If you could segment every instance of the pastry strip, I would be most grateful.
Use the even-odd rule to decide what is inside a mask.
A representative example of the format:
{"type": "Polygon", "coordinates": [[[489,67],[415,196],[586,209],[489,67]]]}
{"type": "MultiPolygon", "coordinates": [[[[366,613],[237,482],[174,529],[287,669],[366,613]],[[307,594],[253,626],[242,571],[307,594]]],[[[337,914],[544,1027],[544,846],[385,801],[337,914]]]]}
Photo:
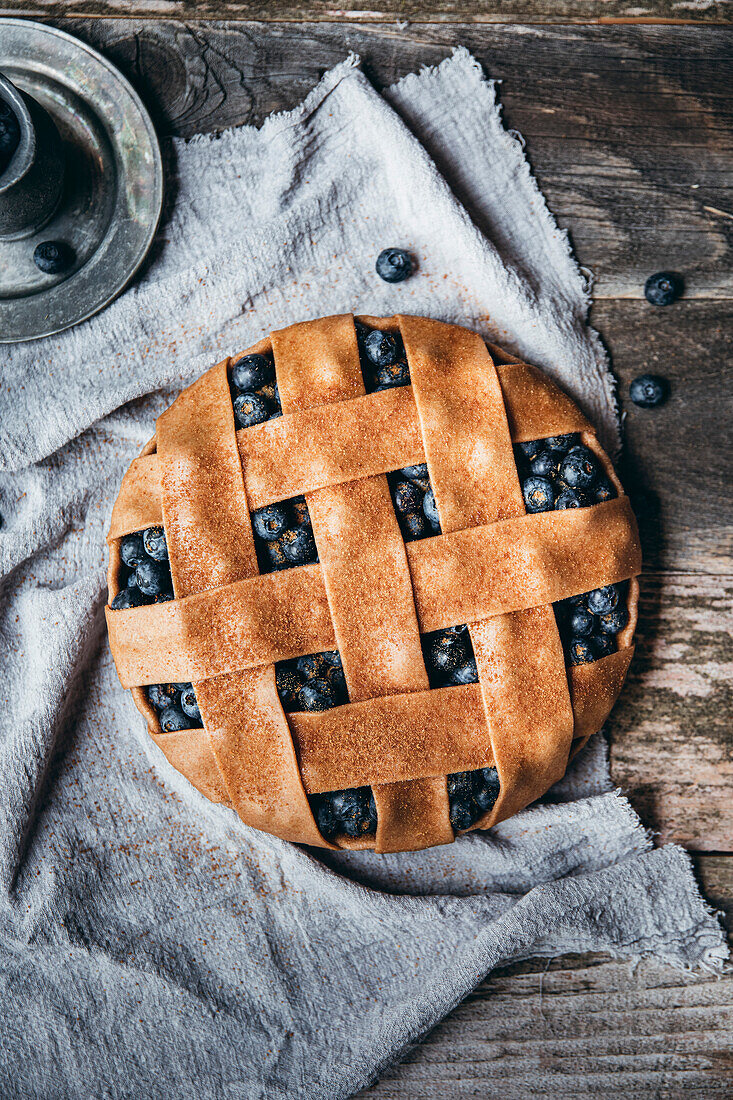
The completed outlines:
{"type": "MultiPolygon", "coordinates": [[[[385,476],[373,476],[306,494],[336,636],[351,703],[366,700],[372,709],[380,696],[428,689],[405,549],[385,476]]],[[[323,402],[324,395],[338,403],[365,390],[353,318],[348,315],[300,325],[272,335],[283,414],[323,402]]],[[[389,815],[379,818],[381,796],[377,788],[374,792],[378,813],[376,851],[403,849],[402,822],[389,815]]],[[[433,823],[430,843],[450,842],[454,837],[447,818],[447,792],[443,811],[433,823]]],[[[402,790],[401,797],[405,804],[422,802],[422,789],[402,790]]],[[[360,751],[373,755],[374,748],[366,739],[360,751]]],[[[337,719],[343,708],[334,708],[337,719]]]]}
{"type": "MultiPolygon", "coordinates": [[[[157,421],[157,440],[163,513],[175,592],[180,597],[257,574],[257,561],[236,436],[226,363],[220,363],[187,389],[157,421]]],[[[322,844],[300,777],[288,727],[276,692],[273,668],[231,673],[212,679],[194,680],[197,703],[231,802],[245,823],[274,830],[285,838],[322,844]]],[[[184,643],[202,650],[215,644],[192,613],[196,603],[183,601],[181,613],[184,643]]]]}

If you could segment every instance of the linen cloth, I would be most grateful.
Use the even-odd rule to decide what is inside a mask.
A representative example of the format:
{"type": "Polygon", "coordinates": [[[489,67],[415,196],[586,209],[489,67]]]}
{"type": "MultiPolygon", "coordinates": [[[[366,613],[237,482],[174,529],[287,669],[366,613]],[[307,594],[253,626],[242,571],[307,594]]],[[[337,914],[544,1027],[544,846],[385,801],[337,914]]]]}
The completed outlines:
{"type": "Polygon", "coordinates": [[[3,349],[0,477],[3,685],[0,829],[0,1093],[3,1097],[138,1098],[348,1097],[401,1056],[493,968],[514,960],[588,950],[654,955],[679,965],[720,969],[726,954],[721,929],[697,891],[686,855],[675,845],[656,850],[625,799],[610,788],[604,740],[597,736],[547,799],[485,834],[472,834],[445,848],[414,854],[320,853],[283,842],[244,826],[232,811],[208,803],[164,760],[115,674],[105,635],[105,531],[120,478],[176,392],[211,364],[279,326],[331,312],[419,313],[472,326],[544,368],[586,408],[611,450],[619,440],[612,382],[601,344],[586,324],[588,296],[584,279],[533,181],[519,140],[503,129],[493,84],[461,49],[439,67],[409,77],[379,96],[351,58],[328,73],[300,107],[263,125],[168,145],[171,204],[143,276],[104,313],[57,337],[3,349]],[[418,274],[397,287],[375,276],[374,257],[386,245],[406,246],[419,258],[418,274]]]}

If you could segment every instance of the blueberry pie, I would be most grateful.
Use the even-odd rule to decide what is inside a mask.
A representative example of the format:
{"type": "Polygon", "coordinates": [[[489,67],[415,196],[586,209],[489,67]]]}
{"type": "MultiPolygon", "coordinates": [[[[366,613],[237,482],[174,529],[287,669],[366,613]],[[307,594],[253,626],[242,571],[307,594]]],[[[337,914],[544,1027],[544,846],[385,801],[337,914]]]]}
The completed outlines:
{"type": "Polygon", "coordinates": [[[606,718],[621,688],[633,651],[641,557],[635,520],[619,482],[586,417],[546,376],[462,328],[408,315],[386,319],[345,315],[296,324],[208,370],[157,420],[156,433],[124,478],[111,522],[108,627],[116,668],[166,758],[211,800],[231,806],[246,824],[307,845],[395,852],[448,843],[460,832],[491,827],[542,795],[606,718]]]}

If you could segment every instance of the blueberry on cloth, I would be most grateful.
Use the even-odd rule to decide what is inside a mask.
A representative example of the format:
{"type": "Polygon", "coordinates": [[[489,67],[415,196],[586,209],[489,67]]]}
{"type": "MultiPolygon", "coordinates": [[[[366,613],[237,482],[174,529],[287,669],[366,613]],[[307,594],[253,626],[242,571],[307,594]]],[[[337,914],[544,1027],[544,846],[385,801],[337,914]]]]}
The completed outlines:
{"type": "Polygon", "coordinates": [[[593,640],[585,638],[572,638],[568,648],[568,654],[571,665],[577,665],[592,662],[596,657],[593,640]]]}
{"type": "Polygon", "coordinates": [[[552,479],[557,477],[561,457],[559,453],[547,449],[540,452],[530,463],[530,471],[532,475],[545,478],[552,479]]]}
{"type": "Polygon", "coordinates": [[[179,690],[176,684],[158,684],[147,687],[146,691],[149,701],[156,709],[161,710],[171,705],[179,703],[179,690]]]}
{"type": "Polygon", "coordinates": [[[329,709],[337,705],[336,691],[327,680],[315,678],[306,682],[301,689],[298,696],[298,701],[302,710],[309,711],[321,711],[329,709]]]}
{"type": "Polygon", "coordinates": [[[587,606],[590,612],[594,615],[601,615],[606,614],[617,607],[619,599],[619,591],[617,585],[609,585],[591,591],[587,595],[587,606]]]}
{"type": "Polygon", "coordinates": [[[669,385],[667,380],[659,376],[645,374],[639,376],[632,381],[629,388],[629,394],[632,401],[638,406],[644,408],[651,408],[656,407],[663,403],[669,393],[669,385]]]}
{"type": "Polygon", "coordinates": [[[417,511],[417,509],[421,507],[423,498],[419,489],[410,481],[398,481],[394,487],[393,496],[395,507],[399,513],[403,514],[417,511]]]}
{"type": "Polygon", "coordinates": [[[276,540],[286,529],[289,523],[287,512],[281,505],[272,504],[252,512],[252,520],[254,533],[261,539],[268,542],[276,540]]]}
{"type": "Polygon", "coordinates": [[[0,174],[14,153],[20,141],[20,126],[17,117],[9,105],[4,100],[0,99],[0,174]]]}
{"type": "Polygon", "coordinates": [[[134,587],[128,586],[119,592],[110,603],[111,610],[125,610],[140,606],[146,603],[145,597],[138,587],[134,587]]]}
{"type": "Polygon", "coordinates": [[[429,477],[428,472],[427,464],[420,464],[409,466],[396,471],[409,481],[415,481],[419,482],[429,477]]]}
{"type": "Polygon", "coordinates": [[[594,618],[585,608],[581,607],[572,608],[568,617],[568,627],[572,635],[576,637],[585,637],[591,634],[594,628],[594,618]]]}
{"type": "Polygon", "coordinates": [[[75,258],[74,250],[66,243],[61,241],[47,241],[39,244],[34,250],[33,257],[35,264],[42,272],[53,275],[62,273],[72,266],[75,258]]]}
{"type": "Polygon", "coordinates": [[[599,475],[599,468],[595,456],[589,449],[582,445],[573,448],[562,461],[559,473],[560,480],[568,487],[583,490],[591,489],[599,475]]]}
{"type": "Polygon", "coordinates": [[[306,525],[297,528],[286,530],[283,534],[280,541],[286,562],[295,565],[299,565],[316,562],[318,558],[315,542],[311,531],[306,525]]]}
{"type": "Polygon", "coordinates": [[[146,557],[136,568],[136,578],[138,587],[144,595],[154,597],[166,592],[170,591],[171,585],[170,571],[166,563],[156,561],[146,557]]]}
{"type": "Polygon", "coordinates": [[[182,731],[190,728],[190,721],[178,705],[170,705],[160,712],[159,719],[162,731],[168,733],[182,731]]]}
{"type": "Polygon", "coordinates": [[[433,529],[428,523],[423,513],[419,512],[412,512],[401,517],[401,521],[404,535],[406,541],[411,541],[425,537],[433,534],[433,529]]]}
{"type": "Polygon", "coordinates": [[[623,607],[619,607],[598,617],[598,629],[604,634],[615,635],[626,627],[630,618],[627,609],[623,607]]]}
{"type": "Polygon", "coordinates": [[[578,490],[570,488],[565,488],[558,496],[554,505],[555,510],[561,510],[579,508],[586,506],[588,502],[587,498],[578,490]]]}
{"type": "Polygon", "coordinates": [[[154,526],[143,531],[143,543],[146,555],[154,560],[160,562],[168,560],[168,552],[164,530],[162,526],[154,526]]]}
{"type": "Polygon", "coordinates": [[[409,253],[402,249],[393,247],[384,249],[378,256],[375,267],[378,275],[385,281],[392,283],[400,282],[411,276],[413,269],[413,262],[409,253]]]}
{"type": "Polygon", "coordinates": [[[470,684],[478,682],[478,673],[475,658],[469,657],[465,662],[450,672],[448,679],[449,684],[458,686],[470,684]]]}
{"type": "Polygon", "coordinates": [[[433,528],[437,530],[440,528],[440,523],[437,505],[433,489],[431,487],[426,493],[423,500],[423,511],[426,518],[433,528]]]}
{"type": "Polygon", "coordinates": [[[145,556],[145,552],[142,535],[140,532],[126,535],[121,539],[120,546],[120,553],[123,563],[133,570],[145,556]]]}
{"type": "Polygon", "coordinates": [[[289,665],[278,665],[276,669],[276,685],[279,696],[285,710],[287,711],[296,709],[297,698],[304,682],[301,675],[289,665]]]}
{"type": "Polygon", "coordinates": [[[652,275],[645,281],[644,293],[647,300],[650,304],[657,306],[666,306],[672,304],[683,292],[683,281],[680,276],[673,272],[662,271],[652,275]]]}
{"type": "Polygon", "coordinates": [[[234,387],[241,392],[254,391],[274,380],[274,365],[264,356],[260,354],[250,354],[240,357],[231,367],[231,380],[234,387]]]}
{"type": "Polygon", "coordinates": [[[609,634],[599,634],[593,637],[592,642],[596,659],[604,657],[616,651],[616,645],[615,638],[609,634]]]}
{"type": "Polygon", "coordinates": [[[190,718],[200,722],[201,716],[194,689],[192,684],[188,684],[183,687],[180,697],[180,706],[183,712],[190,718]]]}
{"type": "Polygon", "coordinates": [[[238,394],[233,403],[235,421],[240,428],[247,428],[265,422],[270,417],[269,405],[266,399],[253,392],[247,392],[238,394]]]}
{"type": "Polygon", "coordinates": [[[522,487],[525,504],[529,513],[537,513],[553,509],[555,494],[552,484],[547,478],[531,476],[525,480],[522,487]]]}
{"type": "Polygon", "coordinates": [[[377,367],[387,367],[396,363],[401,355],[401,349],[397,339],[393,334],[372,329],[364,338],[363,345],[366,355],[373,365],[377,367]]]}

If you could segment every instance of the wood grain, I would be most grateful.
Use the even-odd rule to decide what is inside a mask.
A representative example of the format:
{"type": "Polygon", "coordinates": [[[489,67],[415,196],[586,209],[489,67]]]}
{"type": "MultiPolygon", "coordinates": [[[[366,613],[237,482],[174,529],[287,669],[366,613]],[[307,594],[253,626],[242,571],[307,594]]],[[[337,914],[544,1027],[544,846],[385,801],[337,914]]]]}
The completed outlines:
{"type": "Polygon", "coordinates": [[[0,8],[2,14],[38,15],[53,18],[73,16],[118,17],[122,15],[138,18],[193,20],[328,21],[335,20],[381,23],[396,20],[415,23],[455,22],[476,23],[641,23],[682,23],[701,24],[731,22],[730,6],[723,0],[650,0],[640,3],[629,0],[382,0],[371,8],[361,4],[334,5],[330,0],[228,0],[29,0],[7,0],[0,8]]]}
{"type": "Polygon", "coordinates": [[[733,142],[733,30],[696,28],[503,27],[421,25],[374,27],[325,24],[300,25],[135,23],[106,21],[67,24],[70,30],[103,49],[138,86],[162,131],[184,136],[243,123],[259,123],[272,111],[295,106],[324,72],[352,50],[362,55],[368,73],[380,88],[422,65],[439,63],[459,43],[468,47],[491,75],[503,81],[501,95],[506,124],[522,132],[534,171],[561,226],[570,230],[577,255],[595,274],[595,298],[641,298],[645,276],[663,267],[685,271],[687,299],[733,297],[733,186],[729,167],[733,142]]]}

